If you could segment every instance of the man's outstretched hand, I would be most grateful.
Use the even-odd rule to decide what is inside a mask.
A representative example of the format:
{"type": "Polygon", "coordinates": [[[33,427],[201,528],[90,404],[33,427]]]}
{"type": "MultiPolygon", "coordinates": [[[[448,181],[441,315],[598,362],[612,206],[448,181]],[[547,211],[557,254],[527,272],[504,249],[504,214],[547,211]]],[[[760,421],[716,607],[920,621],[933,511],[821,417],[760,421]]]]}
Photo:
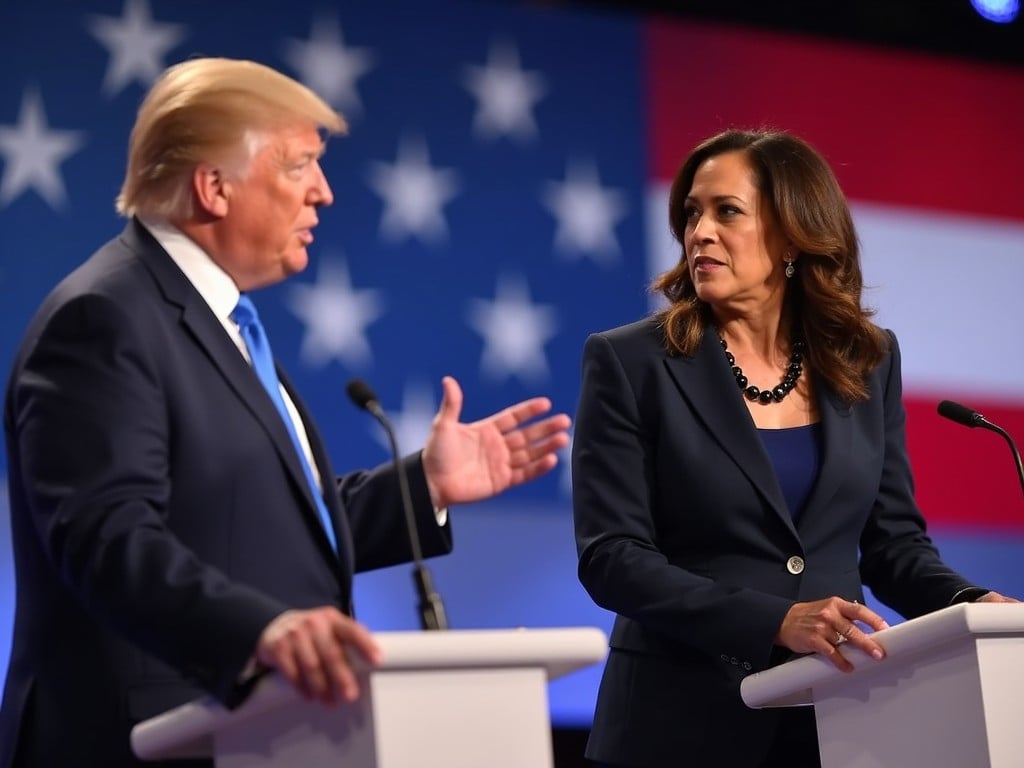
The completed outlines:
{"type": "Polygon", "coordinates": [[[537,421],[531,421],[551,410],[551,401],[545,397],[537,397],[519,402],[483,419],[470,423],[461,423],[459,419],[463,402],[462,390],[454,378],[444,376],[442,401],[423,452],[423,465],[434,506],[439,508],[486,499],[548,472],[558,464],[557,452],[569,444],[570,417],[565,414],[552,415],[537,421]]]}

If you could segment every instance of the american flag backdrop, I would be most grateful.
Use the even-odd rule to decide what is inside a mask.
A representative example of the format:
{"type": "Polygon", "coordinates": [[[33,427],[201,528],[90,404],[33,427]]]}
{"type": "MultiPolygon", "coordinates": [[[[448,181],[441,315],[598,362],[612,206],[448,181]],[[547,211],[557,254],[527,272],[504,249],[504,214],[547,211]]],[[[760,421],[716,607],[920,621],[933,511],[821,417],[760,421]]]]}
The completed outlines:
{"type": "MultiPolygon", "coordinates": [[[[500,2],[389,0],[355,3],[262,0],[256,3],[153,0],[47,0],[0,5],[0,359],[7,370],[30,314],[53,284],[123,226],[113,210],[134,113],[146,88],[165,66],[198,54],[257,59],[308,83],[349,118],[350,134],[331,141],[324,163],[336,203],[322,215],[307,272],[255,296],[275,350],[316,416],[339,472],[388,460],[384,434],[343,393],[349,378],[362,377],[375,388],[406,452],[421,446],[439,400],[441,375],[454,374],[465,390],[464,419],[478,418],[525,397],[546,393],[559,410],[575,410],[582,344],[588,333],[636,319],[651,308],[647,280],[678,258],[666,225],[667,187],[679,162],[696,140],[723,127],[768,125],[793,130],[826,153],[851,199],[863,246],[868,302],[901,338],[912,457],[921,504],[945,558],[982,584],[1024,597],[1024,502],[1007,446],[993,433],[966,430],[935,415],[938,399],[961,400],[1024,441],[1024,204],[1018,181],[1024,177],[1024,70],[721,26],[603,11],[500,2]]],[[[456,553],[429,563],[454,628],[610,625],[611,616],[593,606],[576,581],[567,453],[554,473],[485,504],[453,510],[456,553]]],[[[399,567],[358,577],[357,616],[375,631],[417,627],[411,572],[399,567]]],[[[600,669],[595,667],[551,684],[551,711],[556,724],[589,724],[600,669]]],[[[7,660],[13,604],[13,576],[5,499],[0,497],[0,671],[7,660]]]]}

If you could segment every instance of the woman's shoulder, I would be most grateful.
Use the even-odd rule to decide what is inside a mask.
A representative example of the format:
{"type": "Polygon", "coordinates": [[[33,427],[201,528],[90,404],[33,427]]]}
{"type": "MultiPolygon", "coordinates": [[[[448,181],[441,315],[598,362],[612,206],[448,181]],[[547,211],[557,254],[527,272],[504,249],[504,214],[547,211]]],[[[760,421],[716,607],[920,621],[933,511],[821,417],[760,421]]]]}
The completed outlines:
{"type": "Polygon", "coordinates": [[[896,332],[890,328],[882,326],[874,326],[881,336],[882,350],[882,356],[876,370],[890,366],[893,360],[900,361],[900,350],[899,343],[896,332]]]}
{"type": "Polygon", "coordinates": [[[664,339],[664,332],[660,320],[655,316],[651,315],[635,321],[596,332],[591,337],[599,337],[617,347],[624,344],[633,345],[640,343],[648,343],[663,347],[664,339]]]}

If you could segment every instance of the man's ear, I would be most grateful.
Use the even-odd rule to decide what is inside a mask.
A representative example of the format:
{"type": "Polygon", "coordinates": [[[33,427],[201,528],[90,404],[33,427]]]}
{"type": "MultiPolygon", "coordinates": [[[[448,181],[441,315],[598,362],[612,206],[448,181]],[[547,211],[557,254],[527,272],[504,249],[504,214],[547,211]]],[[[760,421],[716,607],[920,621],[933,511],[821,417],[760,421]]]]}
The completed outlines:
{"type": "Polygon", "coordinates": [[[226,179],[222,169],[212,164],[202,163],[197,166],[193,172],[192,183],[198,207],[205,213],[214,218],[221,218],[227,215],[229,206],[230,184],[226,179]]]}

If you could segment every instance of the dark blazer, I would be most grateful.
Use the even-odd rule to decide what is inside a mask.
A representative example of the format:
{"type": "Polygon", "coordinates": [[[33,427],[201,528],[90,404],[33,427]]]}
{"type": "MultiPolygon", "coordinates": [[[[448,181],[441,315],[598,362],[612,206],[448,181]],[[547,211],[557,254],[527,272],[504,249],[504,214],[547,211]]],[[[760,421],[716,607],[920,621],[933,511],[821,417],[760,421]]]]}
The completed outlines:
{"type": "MultiPolygon", "coordinates": [[[[267,623],[284,610],[331,604],[351,613],[352,572],[404,562],[410,555],[396,476],[389,466],[335,478],[316,428],[284,373],[279,371],[308,431],[340,549],[340,558],[330,547],[284,424],[256,376],[200,295],[149,233],[133,220],[119,237],[102,248],[55,289],[32,320],[12,368],[4,413],[18,600],[13,645],[0,720],[0,767],[11,766],[16,745],[22,766],[124,766],[138,764],[129,751],[131,725],[208,692],[231,704],[238,697],[238,679],[267,623]]],[[[425,554],[439,554],[451,548],[450,531],[436,524],[419,455],[406,459],[425,554]]]]}
{"type": "Polygon", "coordinates": [[[660,328],[650,319],[591,336],[586,343],[573,449],[573,503],[581,582],[597,604],[617,614],[587,753],[594,760],[630,766],[756,766],[774,738],[780,711],[747,709],[739,696],[742,677],[784,660],[788,654],[772,644],[791,604],[835,595],[863,601],[862,584],[906,618],[946,606],[957,591],[972,586],[941,562],[914,501],[911,472],[905,447],[899,352],[893,336],[891,352],[870,378],[870,399],[848,408],[819,382],[817,392],[823,432],[821,473],[797,525],[793,524],[771,463],[714,333],[707,333],[693,357],[668,355],[660,328]]]}

